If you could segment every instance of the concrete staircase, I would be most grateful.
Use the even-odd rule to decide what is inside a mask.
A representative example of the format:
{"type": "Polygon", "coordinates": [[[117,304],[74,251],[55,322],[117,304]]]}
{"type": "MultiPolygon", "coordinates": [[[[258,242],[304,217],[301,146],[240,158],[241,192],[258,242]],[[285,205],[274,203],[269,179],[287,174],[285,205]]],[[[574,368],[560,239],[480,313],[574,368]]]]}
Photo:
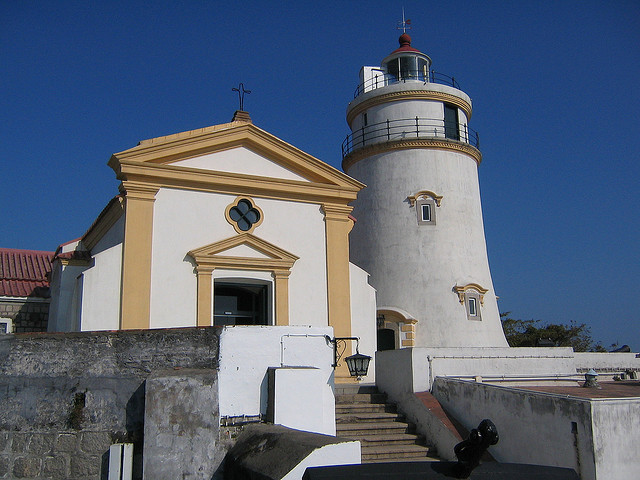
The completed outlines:
{"type": "Polygon", "coordinates": [[[336,385],[336,420],[337,436],[361,441],[362,463],[396,462],[409,461],[439,461],[434,448],[427,445],[423,437],[414,433],[415,429],[413,425],[405,422],[403,416],[397,413],[395,405],[387,402],[386,394],[379,393],[376,386],[336,385]]]}

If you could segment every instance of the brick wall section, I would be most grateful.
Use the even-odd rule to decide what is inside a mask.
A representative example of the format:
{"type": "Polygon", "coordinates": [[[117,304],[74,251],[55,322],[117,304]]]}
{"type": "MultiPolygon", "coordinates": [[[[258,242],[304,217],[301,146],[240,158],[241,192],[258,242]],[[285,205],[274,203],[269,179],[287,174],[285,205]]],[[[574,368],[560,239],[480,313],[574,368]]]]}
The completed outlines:
{"type": "Polygon", "coordinates": [[[7,300],[0,297],[0,317],[5,318],[10,318],[13,322],[13,333],[46,332],[47,328],[49,311],[49,301],[32,301],[28,299],[20,300],[7,300]]]}
{"type": "Polygon", "coordinates": [[[219,331],[216,327],[160,330],[58,334],[24,334],[0,336],[0,464],[0,479],[19,478],[66,480],[100,480],[105,477],[109,446],[118,441],[134,442],[135,467],[134,478],[141,478],[141,456],[144,426],[145,402],[145,380],[152,372],[170,369],[218,369],[219,331]]]}

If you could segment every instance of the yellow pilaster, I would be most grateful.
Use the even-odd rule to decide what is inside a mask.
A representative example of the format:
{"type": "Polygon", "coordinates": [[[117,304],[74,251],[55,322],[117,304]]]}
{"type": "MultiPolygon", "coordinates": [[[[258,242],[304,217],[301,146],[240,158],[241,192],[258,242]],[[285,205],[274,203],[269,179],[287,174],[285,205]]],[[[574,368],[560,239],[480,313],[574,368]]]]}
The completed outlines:
{"type": "MultiPolygon", "coordinates": [[[[329,204],[323,204],[323,209],[325,216],[326,242],[327,256],[327,277],[328,313],[329,325],[333,327],[335,337],[351,337],[351,329],[349,257],[349,240],[348,236],[353,224],[349,216],[352,210],[349,205],[329,204]]],[[[351,342],[347,342],[347,346],[335,372],[335,382],[344,383],[353,381],[349,374],[344,358],[353,353],[351,342]]]]}
{"type": "Polygon", "coordinates": [[[125,196],[125,224],[123,248],[122,281],[121,313],[120,324],[120,329],[148,329],[150,324],[151,253],[152,247],[153,207],[158,187],[124,181],[121,187],[125,196]]]}
{"type": "Polygon", "coordinates": [[[288,278],[290,274],[290,270],[279,270],[273,272],[275,287],[275,324],[281,326],[289,325],[289,317],[288,286],[288,278]]]}
{"type": "Polygon", "coordinates": [[[207,266],[197,266],[197,326],[212,326],[212,285],[213,287],[212,277],[213,267],[207,266]]]}

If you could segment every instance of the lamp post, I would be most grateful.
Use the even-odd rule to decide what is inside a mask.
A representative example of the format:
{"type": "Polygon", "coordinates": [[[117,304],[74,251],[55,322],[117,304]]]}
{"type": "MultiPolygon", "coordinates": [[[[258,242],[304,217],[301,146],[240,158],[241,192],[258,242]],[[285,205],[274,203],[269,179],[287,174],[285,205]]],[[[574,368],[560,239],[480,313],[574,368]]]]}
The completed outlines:
{"type": "Polygon", "coordinates": [[[359,337],[339,337],[331,338],[326,336],[327,341],[333,343],[334,355],[334,362],[332,366],[334,369],[339,365],[339,361],[346,348],[347,341],[356,341],[356,354],[350,356],[345,358],[350,375],[359,379],[362,377],[367,375],[368,368],[371,358],[370,356],[364,355],[359,353],[359,337]],[[338,352],[338,346],[339,342],[343,346],[341,352],[338,352]]]}

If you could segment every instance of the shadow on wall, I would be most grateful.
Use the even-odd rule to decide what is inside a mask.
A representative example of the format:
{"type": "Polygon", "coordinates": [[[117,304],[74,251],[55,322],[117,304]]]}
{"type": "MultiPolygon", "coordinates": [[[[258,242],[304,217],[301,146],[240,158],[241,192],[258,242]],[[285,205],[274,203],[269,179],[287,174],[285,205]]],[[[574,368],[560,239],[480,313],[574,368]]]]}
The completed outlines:
{"type": "MultiPolygon", "coordinates": [[[[34,302],[27,299],[22,305],[14,304],[8,305],[5,307],[12,311],[7,311],[7,316],[12,319],[13,327],[13,333],[23,333],[46,332],[47,330],[49,311],[49,302],[34,302]]],[[[41,294],[46,296],[41,298],[48,298],[48,292],[41,294]]]]}
{"type": "MultiPolygon", "coordinates": [[[[145,399],[146,381],[141,383],[131,396],[126,404],[125,413],[125,432],[112,432],[111,437],[111,444],[120,443],[133,443],[133,480],[142,480],[143,476],[143,457],[144,435],[144,419],[145,399]]],[[[101,461],[100,480],[109,480],[109,462],[110,450],[108,449],[102,454],[101,461]]],[[[81,412],[75,411],[76,415],[81,412]]],[[[81,429],[80,425],[77,429],[81,429]]]]}

